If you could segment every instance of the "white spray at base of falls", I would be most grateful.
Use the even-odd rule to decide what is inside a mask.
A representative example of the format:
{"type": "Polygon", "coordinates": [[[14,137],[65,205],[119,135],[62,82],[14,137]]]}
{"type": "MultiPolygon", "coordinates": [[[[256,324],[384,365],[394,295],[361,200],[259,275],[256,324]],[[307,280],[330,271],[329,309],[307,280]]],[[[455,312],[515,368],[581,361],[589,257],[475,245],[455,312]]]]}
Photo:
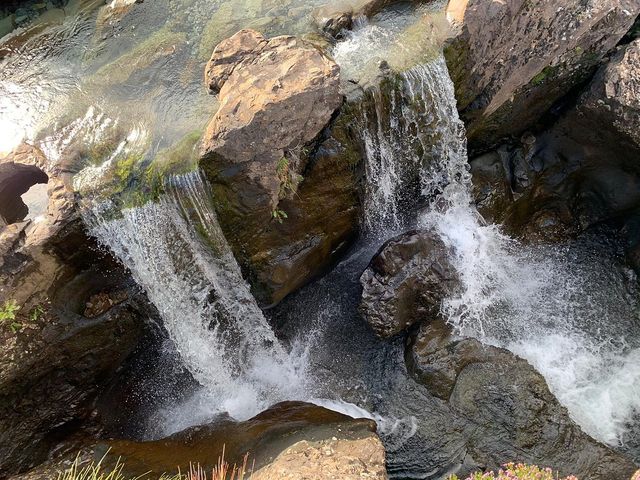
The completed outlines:
{"type": "Polygon", "coordinates": [[[198,171],[171,178],[165,186],[166,193],[158,201],[118,212],[110,202],[95,205],[86,218],[91,233],[129,268],[136,282],[144,288],[150,301],[157,307],[167,331],[184,365],[202,387],[179,404],[164,408],[152,416],[150,430],[157,436],[166,436],[191,426],[205,424],[220,413],[226,413],[238,420],[245,420],[278,402],[292,400],[308,401],[354,417],[370,418],[376,421],[381,435],[399,444],[416,432],[411,421],[376,415],[343,401],[316,398],[308,370],[308,353],[314,341],[314,331],[308,331],[306,337],[293,343],[290,351],[286,351],[274,334],[255,301],[217,221],[209,185],[198,171]]]}
{"type": "Polygon", "coordinates": [[[570,248],[525,246],[503,234],[498,226],[486,224],[473,205],[464,127],[458,116],[453,86],[442,57],[430,63],[412,68],[401,76],[402,82],[385,97],[379,91],[372,94],[376,102],[388,101],[390,105],[376,104],[375,112],[391,111],[392,115],[377,115],[378,122],[366,121],[367,131],[363,133],[367,156],[367,193],[365,225],[369,228],[398,229],[404,222],[398,220],[411,202],[405,198],[413,193],[404,184],[407,164],[420,166],[421,197],[431,205],[418,215],[418,227],[435,230],[452,251],[452,261],[461,279],[461,288],[444,301],[441,308],[443,316],[460,334],[477,338],[487,343],[507,348],[531,362],[546,379],[552,391],[584,430],[596,438],[612,445],[623,444],[629,429],[640,413],[640,344],[636,279],[622,269],[610,268],[615,259],[603,258],[600,251],[581,255],[570,248]]]}
{"type": "MultiPolygon", "coordinates": [[[[246,419],[276,402],[305,397],[305,350],[295,347],[289,354],[274,334],[252,296],[220,228],[213,208],[210,188],[199,172],[195,172],[171,178],[166,185],[167,193],[157,202],[149,202],[142,206],[125,210],[114,216],[113,205],[105,203],[94,206],[87,219],[91,234],[111,250],[130,271],[138,284],[144,288],[150,300],[158,309],[166,329],[188,370],[204,388],[191,402],[192,411],[207,404],[209,409],[201,410],[195,416],[227,412],[236,419],[246,419]]],[[[175,425],[167,430],[176,430],[198,422],[198,418],[174,419],[175,425]]],[[[193,416],[193,412],[186,412],[186,417],[193,416]]]]}

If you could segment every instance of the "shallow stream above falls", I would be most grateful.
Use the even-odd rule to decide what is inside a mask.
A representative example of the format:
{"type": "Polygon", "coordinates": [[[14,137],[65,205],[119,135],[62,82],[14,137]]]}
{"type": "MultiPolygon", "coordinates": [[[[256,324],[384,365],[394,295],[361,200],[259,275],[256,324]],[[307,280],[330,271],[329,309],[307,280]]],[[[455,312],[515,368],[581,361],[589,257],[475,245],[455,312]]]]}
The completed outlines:
{"type": "Polygon", "coordinates": [[[157,438],[207,421],[224,412],[242,420],[281,400],[308,400],[351,415],[375,418],[386,449],[389,473],[394,479],[443,478],[449,467],[463,460],[464,420],[410,376],[405,365],[405,334],[387,341],[377,338],[358,312],[361,290],[359,277],[384,241],[415,226],[435,229],[455,253],[454,265],[463,279],[463,290],[445,301],[442,312],[459,334],[509,349],[532,363],[545,377],[551,389],[579,425],[593,437],[640,458],[640,314],[637,276],[624,264],[619,245],[604,232],[593,232],[570,244],[552,247],[523,246],[501,234],[497,227],[485,224],[471,205],[464,129],[457,115],[451,82],[439,53],[438,5],[416,10],[404,6],[357,25],[332,51],[348,80],[374,85],[381,60],[391,57],[391,67],[406,71],[391,98],[372,87],[365,94],[375,109],[359,112],[366,153],[363,234],[341,262],[324,276],[265,313],[258,308],[219,228],[206,181],[191,167],[198,138],[217,106],[202,86],[202,68],[216,43],[241,28],[253,27],[268,35],[308,33],[312,28],[309,12],[324,1],[263,2],[251,0],[148,0],[117,22],[107,18],[101,0],[70,0],[62,7],[48,10],[0,40],[0,154],[26,140],[41,146],[48,157],[76,175],[73,183],[91,208],[86,220],[94,235],[128,267],[163,319],[162,342],[145,368],[131,373],[131,380],[151,390],[131,404],[129,423],[120,421],[117,430],[136,438],[157,438]],[[142,178],[154,163],[168,173],[168,192],[157,201],[127,209],[104,198],[141,190],[142,178]],[[412,29],[426,18],[433,23],[432,36],[417,43],[412,29]],[[438,208],[427,208],[438,197],[438,208]]]}

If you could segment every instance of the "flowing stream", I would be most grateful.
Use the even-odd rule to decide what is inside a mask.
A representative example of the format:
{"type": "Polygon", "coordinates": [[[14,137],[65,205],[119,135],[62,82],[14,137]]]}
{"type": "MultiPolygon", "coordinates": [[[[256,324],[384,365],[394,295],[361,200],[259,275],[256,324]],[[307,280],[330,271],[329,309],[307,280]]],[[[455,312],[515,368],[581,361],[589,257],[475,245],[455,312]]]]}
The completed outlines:
{"type": "MultiPolygon", "coordinates": [[[[615,245],[593,234],[563,247],[523,246],[483,220],[473,206],[464,127],[458,116],[452,84],[440,51],[438,20],[424,14],[441,7],[442,2],[412,10],[397,10],[370,23],[362,21],[333,50],[345,78],[372,85],[363,94],[358,122],[366,155],[363,235],[345,260],[325,276],[265,314],[259,309],[217,223],[210,188],[198,172],[169,176],[161,200],[125,210],[105,199],[93,203],[86,217],[92,233],[124,263],[156,307],[181,360],[200,387],[181,404],[165,406],[159,416],[164,434],[207,421],[222,411],[242,420],[281,400],[308,400],[351,415],[376,419],[387,451],[389,472],[393,478],[444,478],[439,466],[454,462],[445,444],[459,442],[460,431],[444,405],[406,374],[403,338],[383,341],[375,337],[357,312],[360,293],[359,277],[383,241],[414,226],[435,230],[454,252],[453,262],[461,278],[461,288],[442,303],[442,314],[459,334],[507,348],[531,362],[545,376],[550,387],[575,420],[594,437],[617,447],[637,442],[640,401],[640,327],[637,279],[621,262],[615,245]],[[379,60],[388,60],[392,68],[405,73],[385,78],[379,60]],[[422,33],[430,27],[433,39],[422,33]]],[[[277,7],[261,6],[250,0],[157,0],[140,4],[118,23],[110,20],[101,0],[72,0],[8,34],[0,45],[0,153],[9,151],[23,139],[38,144],[52,161],[73,172],[80,192],[108,183],[117,164],[142,168],[115,171],[123,184],[135,188],[135,174],[158,159],[187,156],[217,104],[201,87],[201,69],[216,42],[241,28],[256,26],[268,35],[309,32],[311,9],[324,2],[295,0],[277,7]]]]}
{"type": "Polygon", "coordinates": [[[464,127],[458,117],[453,88],[443,59],[439,58],[429,63],[412,68],[402,75],[402,86],[388,93],[388,105],[380,91],[373,91],[375,121],[365,118],[364,142],[367,154],[367,194],[365,224],[368,228],[384,232],[399,230],[411,222],[407,206],[419,204],[415,198],[407,198],[406,181],[418,166],[422,201],[430,200],[430,207],[423,209],[417,218],[418,227],[435,230],[454,253],[453,261],[462,282],[460,291],[443,302],[442,315],[461,335],[474,337],[484,342],[507,348],[532,363],[545,377],[552,391],[569,410],[571,416],[587,433],[608,444],[621,446],[638,434],[633,425],[640,410],[640,371],[635,366],[640,354],[640,331],[637,280],[634,273],[623,266],[613,247],[585,237],[574,245],[559,247],[523,245],[503,234],[498,226],[487,224],[473,206],[464,127]]]}

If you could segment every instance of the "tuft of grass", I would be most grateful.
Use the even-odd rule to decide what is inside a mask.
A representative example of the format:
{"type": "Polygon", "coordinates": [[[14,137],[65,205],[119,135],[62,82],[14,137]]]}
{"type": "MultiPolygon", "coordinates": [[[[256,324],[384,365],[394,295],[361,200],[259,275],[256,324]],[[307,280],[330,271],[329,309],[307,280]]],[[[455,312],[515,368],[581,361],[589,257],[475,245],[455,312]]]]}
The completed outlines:
{"type": "MultiPolygon", "coordinates": [[[[242,464],[238,466],[234,464],[232,466],[224,460],[225,451],[223,446],[223,452],[216,465],[213,469],[211,475],[210,480],[246,480],[250,478],[252,472],[248,469],[248,454],[244,456],[244,459],[242,464]]],[[[190,470],[187,474],[185,480],[209,480],[206,473],[199,464],[195,465],[190,465],[190,470]]]]}
{"type": "MultiPolygon", "coordinates": [[[[483,473],[477,472],[467,477],[465,480],[579,480],[573,475],[561,479],[558,474],[549,468],[543,468],[533,465],[528,465],[520,463],[509,463],[504,465],[502,470],[501,468],[497,474],[492,471],[483,473]]],[[[456,475],[450,475],[447,480],[460,480],[456,475]]]]}
{"type": "Polygon", "coordinates": [[[92,462],[82,467],[80,465],[80,460],[77,456],[72,465],[67,469],[58,474],[57,480],[126,480],[126,479],[122,472],[124,466],[119,459],[114,468],[110,470],[105,469],[102,463],[105,457],[102,458],[98,463],[92,462]]]}
{"type": "MultiPolygon", "coordinates": [[[[210,475],[198,464],[190,464],[189,470],[185,475],[180,472],[176,474],[162,474],[158,480],[249,480],[253,471],[253,467],[248,468],[248,454],[244,456],[242,465],[230,464],[225,460],[225,447],[210,475]]],[[[123,474],[124,465],[119,458],[115,466],[111,469],[106,468],[103,464],[106,455],[98,462],[91,462],[82,467],[79,455],[70,467],[58,473],[57,480],[152,480],[153,476],[146,474],[139,477],[129,478],[123,474]]]]}

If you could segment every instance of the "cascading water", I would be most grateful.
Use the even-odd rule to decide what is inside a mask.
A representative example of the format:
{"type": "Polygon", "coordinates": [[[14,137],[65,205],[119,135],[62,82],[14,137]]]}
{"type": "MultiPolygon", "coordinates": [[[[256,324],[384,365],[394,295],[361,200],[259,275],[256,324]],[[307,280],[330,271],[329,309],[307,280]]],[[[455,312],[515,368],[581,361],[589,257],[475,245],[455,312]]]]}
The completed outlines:
{"type": "MultiPolygon", "coordinates": [[[[208,185],[198,171],[169,179],[166,185],[166,192],[157,203],[150,202],[140,207],[125,210],[114,216],[112,203],[94,205],[87,218],[91,233],[130,269],[136,282],[144,288],[150,300],[158,309],[167,330],[187,368],[205,390],[199,394],[209,399],[210,415],[224,410],[237,419],[245,419],[278,401],[301,398],[305,389],[305,353],[295,349],[288,354],[274,334],[254,300],[217,222],[208,185]]],[[[166,427],[171,431],[187,425],[203,412],[188,412],[184,415],[192,419],[175,420],[175,425],[166,427]]]]}
{"type": "Polygon", "coordinates": [[[617,260],[602,250],[592,251],[581,245],[563,248],[525,246],[501,233],[499,226],[486,224],[473,206],[464,127],[458,116],[453,85],[441,56],[432,62],[412,68],[401,76],[401,83],[385,96],[378,90],[370,94],[374,101],[375,122],[365,116],[364,142],[367,155],[367,193],[365,223],[368,228],[396,230],[409,222],[407,206],[419,205],[419,200],[406,198],[413,193],[403,182],[411,181],[406,172],[418,166],[422,200],[431,204],[418,215],[418,225],[437,232],[454,253],[453,261],[461,280],[461,289],[442,303],[442,314],[458,333],[509,349],[528,360],[545,376],[552,391],[569,410],[574,420],[595,438],[613,445],[624,443],[631,423],[640,411],[640,375],[634,365],[640,357],[640,346],[628,339],[640,337],[636,280],[631,272],[610,268],[617,260]]]}
{"type": "MultiPolygon", "coordinates": [[[[431,62],[414,67],[400,75],[399,79],[385,79],[382,86],[369,90],[361,110],[361,133],[366,155],[365,169],[366,185],[364,225],[368,231],[377,233],[398,231],[415,221],[415,211],[420,204],[440,193],[445,185],[466,184],[469,180],[464,139],[464,125],[457,118],[457,112],[449,100],[452,94],[450,83],[443,82],[442,78],[448,78],[447,68],[443,58],[439,57],[431,62]],[[385,82],[392,82],[391,86],[385,86],[385,82]]],[[[462,185],[455,193],[464,197],[459,202],[470,201],[468,189],[462,185]]]]}

